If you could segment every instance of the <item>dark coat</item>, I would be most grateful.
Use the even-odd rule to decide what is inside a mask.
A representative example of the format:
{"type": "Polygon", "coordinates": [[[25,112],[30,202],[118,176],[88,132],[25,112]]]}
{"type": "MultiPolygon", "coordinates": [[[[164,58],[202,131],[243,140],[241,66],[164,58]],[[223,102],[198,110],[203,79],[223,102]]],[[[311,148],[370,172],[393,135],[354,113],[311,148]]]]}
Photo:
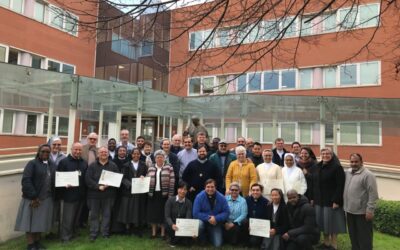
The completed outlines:
{"type": "Polygon", "coordinates": [[[69,155],[62,160],[61,160],[57,168],[57,171],[64,172],[80,171],[79,180],[79,187],[72,187],[68,188],[62,187],[56,188],[57,192],[60,196],[60,199],[62,199],[66,202],[75,202],[86,198],[86,191],[85,176],[87,169],[87,162],[81,158],[80,159],[76,159],[69,155]]]}
{"type": "Polygon", "coordinates": [[[288,153],[284,147],[283,149],[284,153],[281,158],[277,152],[277,150],[275,147],[272,151],[273,155],[272,162],[282,167],[284,166],[284,157],[286,153],[288,153]]]}
{"type": "Polygon", "coordinates": [[[85,177],[85,181],[88,188],[87,194],[87,198],[90,199],[98,199],[115,198],[116,196],[116,188],[111,186],[107,187],[104,191],[100,191],[99,188],[100,185],[98,184],[101,176],[102,170],[113,171],[111,172],[119,173],[119,170],[115,163],[111,161],[108,161],[104,166],[100,163],[98,159],[88,167],[85,177]]]}
{"type": "Polygon", "coordinates": [[[302,234],[315,235],[319,235],[318,227],[316,222],[316,218],[315,209],[309,204],[307,199],[305,196],[299,195],[299,199],[296,205],[292,206],[289,202],[287,206],[289,214],[290,226],[288,233],[290,237],[296,237],[302,234]]]}
{"type": "MultiPolygon", "coordinates": [[[[139,163],[137,171],[134,171],[132,162],[128,162],[123,165],[122,172],[123,176],[121,188],[122,194],[125,197],[132,197],[134,194],[131,193],[131,188],[132,178],[140,178],[138,177],[143,176],[145,177],[147,173],[147,167],[144,162],[139,161],[139,163]]],[[[148,194],[144,194],[145,197],[148,194]]]]}
{"type": "Polygon", "coordinates": [[[268,218],[271,222],[271,228],[275,229],[276,230],[276,234],[282,235],[288,231],[290,226],[289,217],[286,204],[283,202],[280,204],[276,213],[276,221],[274,224],[273,219],[273,204],[272,202],[267,205],[266,211],[268,218]]]}
{"type": "Polygon", "coordinates": [[[216,153],[211,155],[209,159],[211,161],[217,166],[223,177],[224,182],[225,180],[226,174],[230,164],[232,161],[236,160],[236,157],[234,153],[228,152],[225,154],[225,160],[224,165],[222,165],[221,160],[221,155],[222,155],[218,150],[216,153]]]}
{"type": "Polygon", "coordinates": [[[174,153],[176,155],[184,148],[179,146],[180,147],[178,147],[171,145],[170,150],[170,152],[174,153]]]}
{"type": "Polygon", "coordinates": [[[262,155],[258,156],[254,156],[253,153],[249,158],[251,159],[255,167],[256,167],[260,164],[265,162],[264,161],[262,155]]]}
{"type": "Polygon", "coordinates": [[[331,207],[335,203],[343,207],[343,196],[345,180],[345,176],[343,168],[340,163],[336,156],[334,156],[331,161],[324,165],[322,161],[315,165],[311,171],[312,175],[312,182],[310,195],[310,199],[313,200],[316,205],[331,207]]]}
{"type": "Polygon", "coordinates": [[[117,155],[116,155],[112,161],[116,164],[119,170],[119,172],[122,172],[123,166],[125,164],[128,162],[129,162],[129,158],[127,157],[123,159],[119,159],[117,155]]]}
{"type": "Polygon", "coordinates": [[[259,199],[255,200],[252,196],[248,196],[247,198],[246,196],[246,201],[248,209],[248,213],[247,217],[250,218],[264,219],[268,219],[269,218],[267,212],[267,210],[268,200],[262,196],[259,199]]]}
{"type": "Polygon", "coordinates": [[[182,203],[178,203],[180,202],[176,201],[176,196],[171,196],[167,201],[165,205],[165,220],[169,227],[176,223],[176,219],[179,218],[184,218],[191,219],[192,217],[192,202],[188,199],[184,199],[186,200],[182,203]]]}
{"type": "MultiPolygon", "coordinates": [[[[33,200],[39,197],[40,192],[44,185],[46,180],[47,172],[45,165],[40,159],[35,159],[28,162],[24,169],[22,178],[21,182],[22,188],[22,197],[28,199],[33,200]]],[[[52,178],[52,182],[51,186],[54,187],[54,180],[55,168],[49,160],[48,162],[51,173],[52,178]]]]}

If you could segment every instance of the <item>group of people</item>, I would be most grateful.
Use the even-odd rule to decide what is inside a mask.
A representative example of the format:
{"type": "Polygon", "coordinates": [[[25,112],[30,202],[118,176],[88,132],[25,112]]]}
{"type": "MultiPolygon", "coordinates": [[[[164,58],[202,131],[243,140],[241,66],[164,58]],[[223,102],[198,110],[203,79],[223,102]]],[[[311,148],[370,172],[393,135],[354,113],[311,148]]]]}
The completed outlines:
{"type": "Polygon", "coordinates": [[[97,148],[97,134],[89,133],[86,144],[74,143],[67,157],[61,151],[61,138],[54,138],[47,144],[41,145],[35,158],[25,167],[22,179],[22,199],[17,216],[15,230],[26,232],[28,249],[44,249],[40,242],[41,233],[54,230],[54,225],[58,223],[62,242],[70,242],[79,227],[88,222],[91,242],[100,237],[109,238],[111,234],[134,234],[141,237],[149,224],[151,228],[151,238],[161,237],[169,240],[171,247],[180,244],[189,245],[196,241],[202,245],[210,242],[217,248],[225,241],[231,244],[258,247],[265,249],[310,249],[319,242],[321,231],[324,242],[317,247],[323,249],[337,249],[337,235],[346,232],[346,221],[353,249],[372,249],[372,221],[376,201],[378,197],[375,176],[363,164],[362,155],[350,154],[350,171],[345,172],[338,158],[329,148],[322,149],[319,162],[310,147],[302,147],[299,142],[292,142],[290,152],[285,149],[283,138],[276,138],[273,149],[262,149],[262,144],[239,136],[236,144],[230,150],[226,141],[215,137],[209,145],[207,132],[200,129],[194,134],[174,135],[171,141],[167,138],[160,141],[159,149],[139,135],[135,143],[129,142],[129,130],[123,129],[120,134],[120,143],[113,139],[108,139],[108,145],[97,148]],[[178,237],[174,234],[179,229],[175,223],[178,218],[199,219],[199,235],[195,238],[178,237]],[[79,171],[79,186],[55,187],[55,172],[79,171]],[[269,239],[249,234],[250,219],[261,219],[270,220],[269,239]],[[103,170],[124,174],[120,188],[98,184],[103,170]],[[132,194],[132,178],[150,177],[149,193],[132,194]]]}

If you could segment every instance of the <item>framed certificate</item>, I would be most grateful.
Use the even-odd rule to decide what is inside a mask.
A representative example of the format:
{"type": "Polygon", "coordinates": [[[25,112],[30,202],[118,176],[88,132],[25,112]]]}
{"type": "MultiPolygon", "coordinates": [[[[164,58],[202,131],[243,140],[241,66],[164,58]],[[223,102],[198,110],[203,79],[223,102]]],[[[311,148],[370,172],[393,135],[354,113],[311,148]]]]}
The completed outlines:
{"type": "Polygon", "coordinates": [[[134,194],[148,193],[149,192],[150,184],[150,177],[145,177],[143,178],[132,178],[131,187],[131,193],[134,194]]]}
{"type": "Polygon", "coordinates": [[[112,186],[116,187],[120,187],[123,175],[124,174],[116,173],[111,171],[103,170],[100,177],[99,184],[104,185],[112,186]]]}
{"type": "Polygon", "coordinates": [[[61,172],[57,171],[55,175],[55,187],[59,187],[76,186],[74,187],[79,186],[79,171],[75,171],[61,172]]]}
{"type": "Polygon", "coordinates": [[[250,230],[250,235],[262,237],[267,238],[271,237],[270,236],[270,220],[260,219],[250,218],[249,224],[250,230]]]}
{"type": "Polygon", "coordinates": [[[198,236],[199,228],[199,220],[195,219],[183,219],[179,218],[177,219],[176,220],[176,225],[178,228],[177,232],[176,230],[175,232],[175,236],[188,237],[196,237],[198,236]]]}

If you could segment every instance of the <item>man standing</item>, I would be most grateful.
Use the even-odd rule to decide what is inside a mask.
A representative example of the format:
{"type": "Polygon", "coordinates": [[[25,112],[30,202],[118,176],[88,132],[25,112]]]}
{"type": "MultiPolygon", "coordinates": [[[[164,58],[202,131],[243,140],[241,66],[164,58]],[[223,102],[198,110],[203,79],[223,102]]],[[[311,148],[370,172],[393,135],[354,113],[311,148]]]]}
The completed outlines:
{"type": "Polygon", "coordinates": [[[211,179],[215,179],[217,184],[216,188],[221,192],[222,181],[222,177],[221,173],[213,162],[212,162],[207,159],[207,152],[206,147],[202,146],[197,150],[198,158],[195,160],[190,162],[186,168],[183,173],[182,178],[188,185],[189,190],[188,197],[193,202],[195,198],[204,188],[204,184],[206,180],[211,179]]]}
{"type": "Polygon", "coordinates": [[[232,161],[236,160],[236,155],[228,151],[227,144],[225,140],[221,140],[218,145],[218,151],[210,156],[210,161],[214,163],[220,171],[223,178],[222,190],[225,190],[225,179],[227,171],[229,166],[232,161]]]}
{"type": "Polygon", "coordinates": [[[141,150],[143,150],[144,145],[145,141],[145,138],[142,136],[138,136],[136,139],[136,147],[140,149],[141,150]]]}
{"type": "Polygon", "coordinates": [[[207,152],[209,152],[210,148],[211,147],[207,144],[207,140],[206,135],[204,132],[199,132],[197,135],[197,139],[195,143],[193,144],[193,148],[197,150],[201,147],[203,146],[206,147],[207,152]]]}
{"type": "Polygon", "coordinates": [[[177,155],[182,149],[183,149],[181,145],[182,141],[182,136],[177,134],[172,137],[172,143],[170,151],[175,154],[177,155]]]}
{"type": "Polygon", "coordinates": [[[239,146],[247,147],[246,146],[246,139],[243,137],[241,136],[237,138],[237,145],[229,150],[231,151],[229,152],[235,153],[235,148],[239,146]]]}
{"type": "Polygon", "coordinates": [[[109,157],[110,160],[114,159],[114,158],[116,154],[116,140],[114,138],[110,138],[108,141],[108,145],[109,157]]]}
{"type": "Polygon", "coordinates": [[[199,228],[199,239],[201,243],[205,243],[207,234],[210,239],[214,247],[220,247],[223,242],[223,230],[224,222],[228,219],[229,213],[229,207],[227,202],[225,198],[221,193],[216,190],[216,182],[212,179],[208,179],[205,184],[205,190],[199,193],[196,198],[194,202],[193,211],[193,219],[200,219],[199,228]]]}
{"type": "Polygon", "coordinates": [[[117,145],[117,147],[121,146],[122,145],[126,147],[128,151],[128,155],[131,155],[131,153],[133,149],[135,146],[131,143],[129,141],[129,130],[125,129],[122,129],[120,132],[120,141],[117,145]]]}
{"type": "Polygon", "coordinates": [[[295,162],[297,166],[300,160],[301,144],[298,142],[296,141],[291,144],[291,150],[292,154],[296,155],[295,156],[295,162]]]}
{"type": "Polygon", "coordinates": [[[77,171],[79,178],[79,186],[75,187],[70,186],[59,188],[60,192],[60,197],[63,201],[63,212],[61,228],[61,239],[64,243],[70,241],[73,236],[74,230],[75,232],[74,226],[78,225],[80,216],[80,212],[84,203],[86,202],[86,186],[84,180],[87,168],[87,164],[81,157],[82,149],[82,145],[79,143],[74,143],[71,149],[71,153],[64,159],[60,162],[58,167],[58,171],[63,172],[72,172],[77,171]]]}
{"type": "Polygon", "coordinates": [[[87,137],[87,144],[83,146],[82,151],[82,157],[88,164],[88,166],[95,162],[97,155],[97,143],[98,137],[96,133],[92,132],[87,137]]]}
{"type": "Polygon", "coordinates": [[[255,142],[251,150],[251,154],[249,158],[251,159],[255,167],[256,167],[264,162],[262,155],[262,146],[259,142],[255,142]]]}
{"type": "Polygon", "coordinates": [[[376,205],[376,201],[378,197],[377,185],[375,177],[370,171],[363,166],[362,156],[358,153],[350,154],[350,162],[351,170],[345,173],[346,178],[343,197],[344,199],[344,204],[343,208],[346,213],[347,217],[348,228],[352,246],[352,250],[371,250],[373,247],[373,229],[372,222],[376,205]]]}
{"type": "Polygon", "coordinates": [[[282,167],[284,166],[284,156],[287,152],[285,148],[284,147],[284,140],[281,138],[276,138],[274,144],[275,144],[275,148],[272,150],[273,154],[273,160],[272,158],[273,163],[274,163],[282,167]]]}
{"type": "Polygon", "coordinates": [[[184,149],[179,152],[178,155],[177,155],[180,162],[179,178],[181,179],[184,171],[188,164],[192,161],[197,159],[197,150],[192,148],[193,144],[192,143],[192,139],[189,137],[188,137],[184,139],[184,149]]]}

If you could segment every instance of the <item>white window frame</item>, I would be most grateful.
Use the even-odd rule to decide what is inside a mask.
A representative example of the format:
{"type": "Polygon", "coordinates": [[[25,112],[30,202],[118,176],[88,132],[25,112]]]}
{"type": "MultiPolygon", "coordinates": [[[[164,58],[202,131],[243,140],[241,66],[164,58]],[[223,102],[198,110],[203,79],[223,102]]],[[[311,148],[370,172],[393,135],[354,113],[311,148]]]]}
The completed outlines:
{"type": "Polygon", "coordinates": [[[25,4],[25,0],[22,0],[21,12],[18,12],[12,9],[13,4],[14,0],[10,0],[9,5],[7,6],[0,5],[0,7],[6,8],[9,9],[9,10],[22,15],[24,14],[25,4]]]}
{"type": "Polygon", "coordinates": [[[250,122],[246,124],[246,134],[248,138],[249,136],[249,125],[258,125],[258,127],[260,135],[258,139],[259,140],[253,138],[254,140],[260,142],[258,141],[262,141],[263,134],[262,133],[263,131],[262,126],[263,128],[263,123],[255,122],[250,122]]]}
{"type": "Polygon", "coordinates": [[[76,37],[78,37],[79,31],[79,16],[76,15],[60,7],[53,4],[49,4],[46,6],[45,15],[45,23],[49,25],[49,26],[76,37]],[[76,17],[77,23],[76,35],[71,32],[66,30],[66,13],[68,13],[68,15],[76,17]],[[53,13],[52,10],[53,8],[61,10],[63,16],[62,17],[62,27],[59,27],[55,25],[53,25],[51,21],[53,13]],[[46,18],[47,15],[47,20],[46,18]]]}
{"type": "Polygon", "coordinates": [[[246,75],[246,93],[254,93],[259,92],[263,90],[263,71],[254,71],[250,72],[247,72],[246,75]],[[250,75],[252,74],[260,74],[260,89],[258,90],[250,90],[250,75]]]}
{"type": "Polygon", "coordinates": [[[215,89],[216,83],[216,77],[215,75],[213,76],[204,76],[199,78],[201,78],[200,83],[200,95],[204,95],[204,78],[213,78],[213,82],[212,93],[206,93],[209,94],[215,94],[216,92],[216,87],[215,89]]]}
{"type": "Polygon", "coordinates": [[[289,141],[285,139],[287,138],[282,137],[282,125],[289,124],[294,124],[295,126],[295,141],[299,138],[298,131],[298,122],[279,122],[278,125],[278,133],[279,137],[284,139],[285,141],[285,143],[290,143],[294,142],[294,141],[289,141]]]}
{"type": "Polygon", "coordinates": [[[38,135],[38,130],[41,117],[40,118],[39,114],[35,113],[31,113],[27,112],[25,115],[25,130],[24,130],[26,135],[38,135]],[[29,134],[31,133],[27,133],[28,123],[28,115],[32,115],[36,116],[36,122],[35,129],[35,133],[29,134]]]}
{"type": "Polygon", "coordinates": [[[358,69],[359,72],[358,75],[359,78],[358,85],[363,86],[380,86],[381,84],[382,75],[381,74],[381,61],[368,61],[366,62],[361,62],[357,64],[359,64],[358,69]],[[364,64],[369,64],[371,63],[377,63],[378,65],[378,82],[377,84],[371,83],[366,84],[362,84],[361,79],[361,65],[364,64]]]}
{"type": "Polygon", "coordinates": [[[200,96],[202,91],[202,88],[201,83],[202,85],[201,77],[189,77],[188,79],[187,96],[200,96]],[[193,78],[199,78],[200,80],[200,90],[198,94],[196,93],[190,93],[190,83],[191,79],[195,79],[193,78]]]}
{"type": "Polygon", "coordinates": [[[338,143],[339,145],[348,146],[382,146],[382,121],[370,120],[372,121],[351,121],[339,122],[338,125],[339,129],[338,134],[338,143]],[[375,144],[367,143],[361,143],[361,123],[363,123],[364,122],[375,122],[379,124],[379,143],[375,144]],[[341,125],[344,124],[349,124],[349,123],[353,124],[356,123],[357,135],[357,141],[354,145],[354,143],[342,143],[341,140],[341,125]]]}
{"type": "Polygon", "coordinates": [[[279,70],[280,74],[280,78],[278,79],[280,79],[279,88],[281,90],[295,90],[299,89],[297,88],[298,80],[297,82],[298,75],[297,71],[298,71],[297,69],[289,68],[290,69],[285,69],[279,70]],[[296,71],[294,72],[295,74],[295,83],[294,88],[283,88],[283,72],[294,71],[292,70],[296,71]]]}
{"type": "Polygon", "coordinates": [[[63,73],[62,71],[64,63],[65,64],[66,64],[70,66],[74,67],[74,72],[73,74],[77,73],[76,72],[76,65],[71,64],[62,62],[62,61],[55,60],[55,59],[45,57],[43,61],[46,63],[44,63],[45,65],[45,69],[48,70],[48,62],[51,61],[55,62],[60,64],[60,70],[57,72],[62,73],[63,73]]]}
{"type": "MultiPolygon", "coordinates": [[[[360,10],[360,7],[365,7],[375,5],[378,7],[378,26],[382,25],[381,24],[381,5],[378,3],[366,3],[368,4],[359,5],[358,7],[360,10]]],[[[362,24],[359,22],[361,22],[361,18],[360,14],[361,12],[359,9],[358,13],[359,11],[359,17],[358,21],[359,23],[357,24],[361,26],[358,28],[366,28],[377,27],[375,26],[371,26],[361,27],[362,24]]]]}
{"type": "Polygon", "coordinates": [[[314,138],[313,134],[314,128],[313,130],[314,124],[313,122],[296,122],[297,124],[298,137],[296,137],[296,141],[300,142],[302,146],[303,145],[312,145],[313,143],[314,138]],[[301,141],[301,133],[300,124],[306,124],[310,126],[310,143],[301,141]]]}
{"type": "Polygon", "coordinates": [[[330,89],[334,88],[338,88],[340,85],[339,86],[340,78],[339,80],[340,76],[339,74],[338,76],[339,70],[339,69],[338,65],[333,66],[323,67],[322,68],[322,88],[330,89]],[[325,87],[326,85],[325,77],[326,75],[324,68],[325,69],[327,68],[336,68],[335,73],[335,86],[333,87],[325,87]]]}
{"type": "MultiPolygon", "coordinates": [[[[304,68],[296,69],[296,84],[295,89],[302,90],[309,90],[313,89],[314,83],[314,69],[319,68],[317,67],[313,67],[309,68],[304,68]],[[304,70],[311,70],[312,73],[311,74],[310,88],[301,88],[301,71],[304,70]]],[[[323,80],[324,82],[324,79],[323,80]]]]}
{"type": "Polygon", "coordinates": [[[9,135],[14,134],[15,128],[16,112],[14,110],[6,109],[0,109],[1,110],[0,119],[0,134],[9,135]],[[13,119],[11,132],[3,132],[4,115],[5,111],[9,111],[13,112],[13,119]]]}
{"type": "MultiPolygon", "coordinates": [[[[264,124],[271,124],[273,127],[273,123],[272,121],[270,122],[262,122],[260,123],[261,129],[261,143],[273,143],[274,138],[273,140],[272,138],[272,141],[266,141],[264,137],[264,124]]],[[[279,131],[278,129],[278,133],[279,135],[279,131]]]]}
{"type": "Polygon", "coordinates": [[[0,42],[0,46],[5,48],[5,63],[8,63],[9,51],[9,46],[4,44],[1,44],[0,42]]]}

